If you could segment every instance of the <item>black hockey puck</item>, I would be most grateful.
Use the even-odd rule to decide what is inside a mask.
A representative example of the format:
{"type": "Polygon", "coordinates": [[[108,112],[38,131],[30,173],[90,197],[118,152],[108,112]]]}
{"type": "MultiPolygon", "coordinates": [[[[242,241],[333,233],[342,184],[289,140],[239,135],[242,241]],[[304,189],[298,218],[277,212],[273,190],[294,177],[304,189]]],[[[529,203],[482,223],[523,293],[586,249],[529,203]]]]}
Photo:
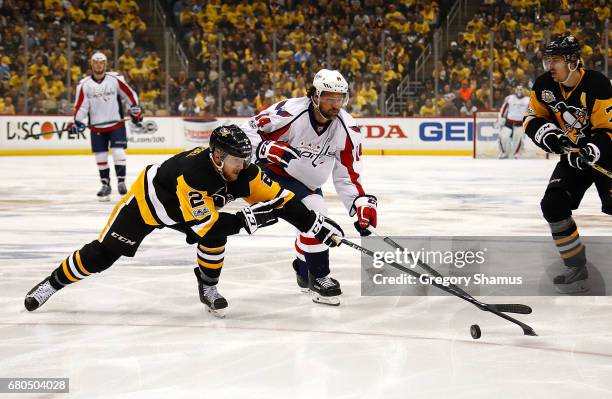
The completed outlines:
{"type": "Polygon", "coordinates": [[[470,326],[470,333],[473,339],[479,339],[481,336],[481,331],[480,327],[476,324],[470,326]]]}

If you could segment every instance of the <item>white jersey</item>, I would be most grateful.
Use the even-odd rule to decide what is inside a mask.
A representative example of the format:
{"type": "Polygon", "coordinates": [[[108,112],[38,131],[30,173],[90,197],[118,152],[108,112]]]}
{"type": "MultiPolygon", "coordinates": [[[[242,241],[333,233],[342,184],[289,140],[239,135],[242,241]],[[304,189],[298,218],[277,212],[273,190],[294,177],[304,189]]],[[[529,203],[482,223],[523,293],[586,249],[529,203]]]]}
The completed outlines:
{"type": "Polygon", "coordinates": [[[95,125],[106,122],[115,121],[115,123],[103,124],[95,127],[91,127],[91,132],[101,132],[110,131],[118,128],[124,126],[123,118],[124,118],[122,102],[126,102],[130,107],[138,104],[138,97],[135,91],[129,87],[122,76],[114,72],[106,72],[102,80],[97,81],[91,76],[82,79],[77,86],[75,105],[74,119],[83,122],[87,118],[90,125],[95,125]]]}
{"type": "Polygon", "coordinates": [[[337,117],[328,124],[319,126],[314,118],[314,110],[309,97],[301,97],[281,101],[272,105],[258,115],[248,120],[241,128],[249,136],[255,153],[258,144],[263,140],[273,140],[285,142],[300,151],[302,157],[290,161],[288,168],[282,169],[275,165],[270,165],[271,170],[282,175],[288,175],[296,179],[312,190],[320,188],[333,173],[333,181],[337,192],[346,208],[352,214],[352,205],[355,198],[365,194],[361,184],[361,138],[360,129],[353,117],[342,109],[337,117]]]}
{"type": "Polygon", "coordinates": [[[522,126],[524,116],[525,116],[530,101],[528,96],[523,96],[519,98],[516,94],[512,94],[506,97],[499,114],[499,118],[506,118],[506,123],[515,124],[521,124],[522,126]]]}

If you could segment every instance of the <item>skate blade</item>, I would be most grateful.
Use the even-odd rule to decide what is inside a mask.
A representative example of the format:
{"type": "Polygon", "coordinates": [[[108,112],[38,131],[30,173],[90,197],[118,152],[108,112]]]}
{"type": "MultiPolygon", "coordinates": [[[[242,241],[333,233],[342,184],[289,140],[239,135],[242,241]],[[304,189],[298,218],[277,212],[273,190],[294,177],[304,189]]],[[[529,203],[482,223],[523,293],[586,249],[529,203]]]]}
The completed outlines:
{"type": "Polygon", "coordinates": [[[558,293],[563,294],[572,294],[588,292],[590,290],[590,286],[586,280],[577,281],[569,284],[555,284],[555,289],[558,293]]]}
{"type": "Polygon", "coordinates": [[[327,297],[316,294],[314,294],[312,300],[314,303],[318,303],[327,305],[332,306],[339,306],[340,304],[340,300],[339,296],[337,296],[327,297]]]}
{"type": "Polygon", "coordinates": [[[101,202],[109,202],[110,200],[110,196],[104,196],[102,197],[98,197],[98,201],[101,202]]]}
{"type": "Polygon", "coordinates": [[[306,287],[307,288],[304,288],[300,287],[299,289],[301,293],[307,294],[311,294],[312,293],[310,289],[306,287]]]}
{"type": "Polygon", "coordinates": [[[213,309],[209,307],[207,307],[208,312],[213,314],[216,317],[221,319],[225,318],[226,314],[225,313],[225,309],[213,309]]]}

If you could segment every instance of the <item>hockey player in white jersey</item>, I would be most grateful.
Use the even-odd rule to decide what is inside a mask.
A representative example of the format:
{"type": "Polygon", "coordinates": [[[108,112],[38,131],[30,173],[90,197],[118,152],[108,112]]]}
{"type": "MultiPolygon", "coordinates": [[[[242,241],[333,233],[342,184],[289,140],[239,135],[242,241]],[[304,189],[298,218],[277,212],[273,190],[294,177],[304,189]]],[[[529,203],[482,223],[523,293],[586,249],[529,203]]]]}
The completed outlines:
{"type": "Polygon", "coordinates": [[[120,74],[106,71],[107,59],[103,53],[97,52],[92,55],[90,62],[92,75],[81,80],[77,86],[74,116],[74,122],[70,128],[76,132],[83,132],[87,126],[84,122],[87,118],[91,133],[91,144],[97,164],[102,186],[97,194],[99,201],[109,201],[111,192],[108,158],[109,145],[111,150],[118,182],[117,186],[119,194],[123,195],[127,193],[127,187],[125,183],[127,138],[124,120],[123,103],[129,105],[129,114],[134,124],[140,124],[143,119],[142,110],[139,105],[137,93],[128,85],[120,74]]]}
{"type": "MultiPolygon", "coordinates": [[[[253,144],[255,160],[265,173],[298,196],[309,209],[326,214],[327,208],[322,195],[321,187],[333,174],[333,181],[338,195],[351,216],[357,216],[356,228],[364,235],[368,234],[367,227],[377,225],[377,198],[364,192],[361,181],[361,139],[360,128],[350,114],[343,109],[348,103],[349,84],[338,71],[322,69],[315,76],[307,97],[292,98],[275,103],[250,120],[242,127],[253,144]]],[[[293,264],[298,284],[305,292],[310,291],[314,292],[313,301],[333,305],[339,305],[340,285],[336,279],[330,277],[328,247],[312,237],[298,232],[295,243],[296,257],[293,264]]]]}
{"type": "Polygon", "coordinates": [[[527,110],[529,102],[529,98],[524,95],[523,86],[519,84],[515,88],[515,93],[507,96],[500,110],[496,124],[498,131],[498,154],[499,158],[507,158],[512,157],[516,158],[522,149],[524,132],[522,124],[523,118],[527,110]]]}

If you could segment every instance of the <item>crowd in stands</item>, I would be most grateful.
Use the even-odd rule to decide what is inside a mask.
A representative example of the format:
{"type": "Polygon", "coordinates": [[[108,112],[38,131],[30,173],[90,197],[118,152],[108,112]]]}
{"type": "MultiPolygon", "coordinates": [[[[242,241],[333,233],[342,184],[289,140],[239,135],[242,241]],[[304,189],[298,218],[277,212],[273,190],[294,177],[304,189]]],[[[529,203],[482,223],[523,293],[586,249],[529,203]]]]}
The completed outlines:
{"type": "MultiPolygon", "coordinates": [[[[507,95],[513,93],[515,85],[522,84],[526,95],[536,78],[543,72],[542,57],[548,35],[553,39],[562,35],[571,34],[577,37],[582,46],[582,60],[586,68],[603,71],[606,56],[612,62],[612,51],[605,55],[605,23],[610,17],[612,7],[607,0],[504,0],[485,0],[465,28],[451,44],[438,66],[438,73],[434,70],[430,80],[425,82],[425,88],[418,97],[410,101],[403,114],[407,116],[432,116],[436,114],[436,108],[432,100],[435,96],[434,82],[437,78],[440,90],[437,107],[438,115],[447,116],[471,115],[470,109],[499,108],[507,95]],[[490,96],[491,62],[493,67],[492,79],[493,95],[492,107],[489,100],[490,96]],[[493,40],[493,57],[490,51],[490,41],[493,40]]],[[[612,46],[612,31],[608,30],[609,40],[612,46]]]]}
{"type": "Polygon", "coordinates": [[[140,10],[136,0],[3,0],[0,4],[0,114],[30,113],[39,114],[59,113],[72,114],[76,84],[89,73],[89,58],[94,51],[101,50],[105,52],[111,64],[114,58],[112,53],[114,32],[117,32],[121,54],[117,67],[140,92],[147,96],[147,89],[159,91],[160,62],[146,33],[146,25],[139,16],[140,10]]]}
{"type": "Polygon", "coordinates": [[[221,83],[223,109],[237,113],[240,106],[250,105],[256,113],[282,98],[305,95],[315,73],[323,67],[340,70],[351,85],[350,111],[354,114],[377,115],[379,108],[379,96],[383,88],[388,93],[392,93],[429,41],[433,31],[441,19],[441,7],[447,10],[449,1],[422,1],[410,0],[394,1],[372,0],[339,2],[327,1],[217,1],[169,0],[169,10],[174,16],[177,30],[190,55],[196,62],[197,75],[205,82],[198,87],[184,88],[179,92],[181,109],[198,109],[202,112],[217,112],[219,78],[221,83]],[[223,73],[219,77],[218,68],[220,52],[223,73]],[[380,84],[384,74],[384,87],[380,84]],[[384,30],[384,55],[382,48],[384,30]],[[275,57],[277,68],[273,69],[275,57]]]}
{"type": "MultiPolygon", "coordinates": [[[[167,12],[172,16],[179,39],[192,61],[190,75],[184,70],[169,78],[169,90],[166,94],[166,72],[135,0],[2,0],[0,4],[0,115],[24,112],[27,100],[28,113],[72,113],[76,83],[89,73],[89,56],[96,50],[104,50],[109,60],[109,68],[120,72],[138,92],[146,114],[208,115],[215,114],[251,116],[280,99],[305,95],[316,71],[324,67],[340,70],[351,85],[349,111],[355,115],[379,115],[382,90],[389,96],[404,78],[454,1],[380,0],[322,1],[166,0],[167,12]],[[114,34],[119,40],[119,52],[115,66],[112,51],[114,34]]],[[[611,7],[607,0],[484,0],[473,17],[453,41],[439,62],[438,73],[434,71],[416,97],[410,100],[402,112],[404,116],[469,115],[476,109],[489,107],[490,65],[493,69],[493,108],[498,107],[519,82],[527,90],[542,71],[541,57],[547,38],[572,32],[583,46],[582,58],[586,67],[603,70],[605,55],[605,21],[610,18],[611,7]],[[434,83],[436,79],[440,91],[435,105],[434,83]],[[491,40],[494,45],[493,55],[488,51],[491,40]]]]}

